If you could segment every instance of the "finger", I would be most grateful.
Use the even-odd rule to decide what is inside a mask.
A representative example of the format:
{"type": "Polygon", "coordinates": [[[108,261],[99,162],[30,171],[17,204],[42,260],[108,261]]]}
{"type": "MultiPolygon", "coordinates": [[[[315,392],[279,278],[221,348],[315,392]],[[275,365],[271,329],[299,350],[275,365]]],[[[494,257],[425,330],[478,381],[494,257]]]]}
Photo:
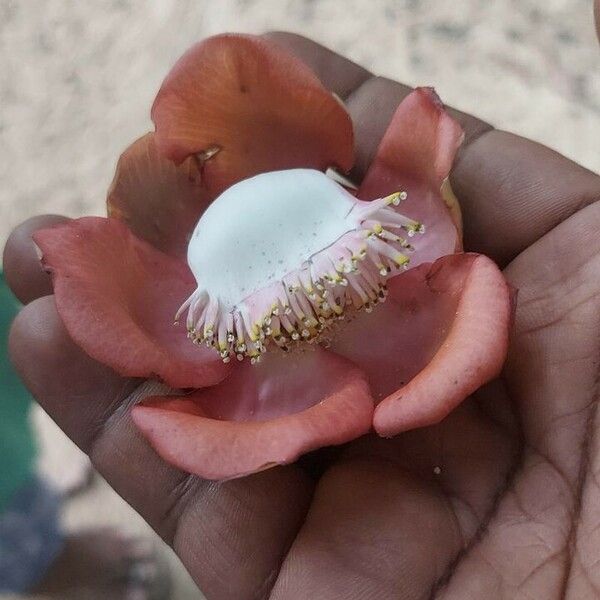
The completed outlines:
{"type": "MultiPolygon", "coordinates": [[[[409,86],[381,77],[377,77],[362,67],[311,40],[296,34],[284,32],[272,32],[264,35],[291,51],[311,67],[319,77],[323,85],[345,100],[349,99],[349,104],[360,103],[360,95],[368,100],[367,115],[366,119],[360,114],[354,120],[354,126],[357,150],[356,165],[353,172],[358,177],[362,178],[372,159],[379,143],[398,105],[412,90],[409,86]]],[[[467,140],[478,135],[487,129],[491,129],[490,125],[472,116],[455,109],[449,108],[450,113],[459,121],[465,130],[467,140]]]]}
{"type": "Polygon", "coordinates": [[[312,505],[303,527],[289,552],[271,596],[272,600],[299,600],[305,598],[357,598],[397,599],[422,598],[424,590],[430,590],[462,547],[461,534],[448,502],[431,486],[403,471],[392,462],[359,459],[338,464],[330,469],[319,482],[312,505]]]}
{"type": "MultiPolygon", "coordinates": [[[[411,92],[412,88],[386,78],[373,76],[358,87],[347,97],[346,103],[354,124],[356,151],[356,164],[353,174],[360,179],[364,176],[376,153],[377,149],[395,111],[402,100],[411,92]]],[[[492,128],[490,125],[472,116],[449,107],[448,112],[461,124],[465,132],[465,145],[492,128]]],[[[339,56],[338,60],[345,60],[339,56]]]]}
{"type": "MultiPolygon", "coordinates": [[[[465,130],[466,138],[450,178],[454,189],[461,202],[465,224],[465,248],[485,253],[503,265],[574,212],[600,197],[600,177],[543,146],[515,135],[495,130],[475,117],[449,109],[465,130]]],[[[347,107],[354,121],[357,151],[357,176],[362,176],[370,163],[392,115],[398,104],[409,91],[407,87],[389,80],[375,77],[365,80],[353,91],[348,92],[348,82],[356,71],[356,65],[307,39],[300,45],[296,36],[289,38],[280,33],[276,41],[298,54],[320,75],[324,68],[323,80],[345,90],[347,107]]]]}
{"type": "Polygon", "coordinates": [[[325,87],[344,99],[368,79],[373,76],[368,70],[347,59],[344,59],[344,69],[339,69],[340,57],[334,52],[300,35],[284,32],[268,32],[265,37],[285,47],[313,68],[318,75],[325,87]]]}
{"type": "MultiPolygon", "coordinates": [[[[599,177],[544,146],[512,134],[487,128],[478,120],[465,116],[459,119],[467,135],[450,176],[453,189],[460,201],[464,219],[464,239],[465,249],[486,254],[504,266],[519,253],[577,210],[600,196],[600,181],[599,177]]],[[[354,122],[358,124],[358,155],[364,166],[370,162],[403,90],[388,80],[370,80],[348,98],[348,107],[354,122]]]]}
{"type": "Polygon", "coordinates": [[[367,435],[344,447],[339,458],[339,464],[327,471],[317,486],[309,514],[287,557],[277,586],[275,598],[295,598],[294,591],[313,585],[326,591],[318,598],[400,598],[422,597],[424,590],[431,590],[456,558],[457,549],[470,545],[493,510],[499,494],[518,461],[519,447],[517,436],[511,433],[512,417],[495,410],[491,419],[481,408],[506,406],[507,398],[502,386],[497,382],[484,388],[436,426],[411,431],[390,440],[367,435]]]}
{"type": "MultiPolygon", "coordinates": [[[[348,102],[354,123],[357,150],[356,163],[354,174],[362,178],[372,159],[379,143],[399,103],[412,91],[411,87],[385,78],[376,76],[360,66],[311,40],[296,34],[282,32],[266,33],[266,35],[299,57],[313,69],[326,87],[348,102]],[[353,105],[362,108],[353,115],[353,105]]],[[[459,121],[465,130],[466,140],[475,137],[492,127],[488,124],[475,117],[449,107],[449,112],[459,121]]]]}
{"type": "Polygon", "coordinates": [[[94,464],[116,491],[140,513],[174,548],[198,584],[209,597],[228,599],[262,597],[271,584],[271,576],[275,573],[304,516],[311,494],[311,486],[302,472],[294,467],[274,469],[245,479],[222,483],[202,481],[170,467],[157,456],[134,426],[130,417],[130,406],[140,398],[138,381],[124,379],[85,355],[70,339],[56,311],[52,296],[34,301],[24,308],[15,321],[10,338],[11,357],[27,386],[43,407],[67,434],[89,454],[94,464]]]}
{"type": "Polygon", "coordinates": [[[29,219],[13,230],[6,244],[3,255],[3,265],[5,277],[14,294],[22,303],[26,304],[38,298],[52,293],[52,284],[50,276],[43,270],[32,236],[35,231],[42,228],[49,227],[67,221],[66,217],[55,215],[40,215],[29,219]]]}
{"type": "Polygon", "coordinates": [[[464,211],[465,248],[488,254],[504,267],[520,253],[574,213],[600,198],[600,177],[545,146],[506,132],[495,130],[474,141],[460,156],[451,176],[453,187],[464,211]]]}

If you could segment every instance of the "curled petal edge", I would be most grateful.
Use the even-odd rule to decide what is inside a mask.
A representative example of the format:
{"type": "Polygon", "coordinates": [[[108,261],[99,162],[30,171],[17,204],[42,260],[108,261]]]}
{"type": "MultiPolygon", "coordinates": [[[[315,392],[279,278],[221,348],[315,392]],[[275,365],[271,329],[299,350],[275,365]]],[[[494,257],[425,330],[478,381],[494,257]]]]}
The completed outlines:
{"type": "Polygon", "coordinates": [[[370,431],[374,404],[365,376],[348,361],[323,350],[317,350],[318,357],[310,357],[310,366],[302,359],[299,367],[290,364],[287,370],[280,365],[281,357],[274,357],[278,374],[273,377],[269,366],[264,374],[254,366],[244,363],[222,384],[189,396],[152,398],[132,409],[134,422],[162,458],[179,468],[207,479],[219,480],[240,477],[278,465],[291,463],[304,453],[325,446],[347,442],[370,431]]]}
{"type": "Polygon", "coordinates": [[[473,261],[459,299],[454,320],[445,339],[429,363],[404,386],[382,400],[376,408],[373,421],[375,432],[384,437],[391,437],[401,432],[437,423],[468,396],[500,373],[508,350],[510,329],[513,315],[515,294],[494,262],[482,255],[467,255],[457,255],[473,261]]]}

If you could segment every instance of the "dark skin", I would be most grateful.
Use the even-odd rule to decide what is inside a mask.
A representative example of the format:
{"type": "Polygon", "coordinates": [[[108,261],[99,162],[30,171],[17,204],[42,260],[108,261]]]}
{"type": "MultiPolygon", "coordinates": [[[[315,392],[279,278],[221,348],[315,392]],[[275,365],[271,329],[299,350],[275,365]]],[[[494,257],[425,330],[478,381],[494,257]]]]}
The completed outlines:
{"type": "MultiPolygon", "coordinates": [[[[56,312],[49,280],[41,271],[29,236],[46,218],[24,224],[13,234],[5,253],[6,275],[18,296],[27,304],[16,321],[11,336],[12,357],[31,392],[71,438],[88,453],[100,473],[171,544],[208,599],[364,599],[597,598],[600,591],[600,463],[600,415],[598,411],[600,369],[600,177],[537,143],[497,130],[471,116],[454,112],[467,133],[450,179],[463,208],[466,249],[488,254],[504,268],[507,279],[520,291],[508,361],[502,376],[469,398],[443,422],[387,440],[370,435],[337,449],[318,452],[296,463],[230,482],[208,482],[164,464],[133,426],[129,410],[139,381],[126,380],[86,356],[69,338],[56,312]]],[[[358,157],[353,177],[360,181],[396,106],[410,89],[372,74],[308,40],[287,33],[272,36],[307,61],[328,87],[344,99],[355,124],[358,157]]]]}

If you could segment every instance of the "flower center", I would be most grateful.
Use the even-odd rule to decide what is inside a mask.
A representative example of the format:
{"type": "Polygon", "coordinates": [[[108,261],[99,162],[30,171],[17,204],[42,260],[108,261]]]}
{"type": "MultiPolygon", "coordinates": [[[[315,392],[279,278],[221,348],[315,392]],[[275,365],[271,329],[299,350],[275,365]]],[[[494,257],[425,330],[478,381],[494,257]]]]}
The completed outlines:
{"type": "Polygon", "coordinates": [[[247,355],[255,363],[271,341],[284,350],[299,342],[317,340],[337,319],[343,319],[349,308],[370,310],[386,296],[385,280],[395,271],[408,266],[411,247],[405,238],[424,231],[422,225],[398,213],[395,208],[406,195],[403,191],[368,203],[358,200],[323,173],[308,169],[296,169],[261,174],[236,184],[219,196],[202,215],[193,233],[188,249],[188,262],[199,286],[179,309],[176,319],[187,310],[187,334],[196,343],[204,343],[217,349],[226,363],[234,354],[240,361],[247,355]]]}

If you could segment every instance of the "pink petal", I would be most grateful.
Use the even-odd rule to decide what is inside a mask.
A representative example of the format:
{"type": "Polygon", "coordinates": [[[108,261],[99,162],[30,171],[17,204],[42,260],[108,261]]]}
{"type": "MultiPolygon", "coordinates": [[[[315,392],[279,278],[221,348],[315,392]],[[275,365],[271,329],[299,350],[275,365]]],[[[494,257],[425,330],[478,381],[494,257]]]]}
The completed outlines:
{"type": "Polygon", "coordinates": [[[454,252],[461,247],[460,235],[453,217],[458,214],[455,207],[450,211],[440,191],[444,179],[448,176],[455,155],[464,136],[460,125],[447,114],[434,90],[430,88],[417,88],[400,103],[381,142],[374,160],[369,169],[357,194],[360,198],[371,199],[385,196],[396,191],[405,190],[409,197],[399,206],[402,213],[425,224],[426,234],[410,239],[416,250],[411,257],[411,266],[416,266],[454,252]]]}
{"type": "Polygon", "coordinates": [[[195,162],[189,160],[178,166],[160,155],[156,146],[154,133],[149,133],[136,141],[126,149],[119,159],[115,175],[107,199],[108,215],[124,221],[136,236],[147,241],[160,250],[173,256],[184,257],[191,234],[200,216],[214,198],[200,184],[198,171],[195,162]]]}
{"type": "Polygon", "coordinates": [[[485,256],[472,254],[457,254],[441,258],[432,265],[425,264],[389,280],[389,299],[370,314],[361,314],[353,321],[341,327],[332,345],[332,350],[350,359],[367,374],[375,398],[380,401],[374,415],[374,427],[380,435],[391,436],[403,431],[438,422],[471,393],[499,374],[507,352],[512,306],[510,289],[496,265],[485,256]]]}
{"type": "Polygon", "coordinates": [[[213,147],[221,148],[219,152],[203,164],[203,184],[209,192],[216,194],[238,181],[262,172],[298,167],[310,167],[323,170],[334,165],[347,171],[353,163],[353,137],[351,120],[342,104],[324,88],[311,70],[302,62],[271,41],[254,36],[225,34],[210,38],[194,46],[183,55],[166,78],[153,105],[152,114],[159,148],[164,155],[178,163],[213,147]]]}
{"type": "Polygon", "coordinates": [[[367,383],[359,370],[346,360],[316,348],[301,354],[265,354],[259,365],[252,365],[247,361],[241,364],[227,380],[214,388],[202,390],[191,396],[156,398],[134,408],[133,419],[163,459],[182,469],[208,479],[224,479],[237,477],[279,464],[290,463],[303,453],[326,445],[340,444],[368,432],[371,428],[373,403],[367,383]]]}
{"type": "Polygon", "coordinates": [[[34,240],[43,253],[43,264],[52,272],[57,308],[71,337],[87,354],[125,376],[138,377],[158,376],[174,387],[201,387],[218,383],[228,374],[229,367],[223,364],[215,351],[195,346],[187,339],[185,328],[173,326],[173,315],[195,286],[194,279],[185,264],[160,252],[134,236],[124,224],[114,219],[87,217],[34,233],[34,240]]]}

